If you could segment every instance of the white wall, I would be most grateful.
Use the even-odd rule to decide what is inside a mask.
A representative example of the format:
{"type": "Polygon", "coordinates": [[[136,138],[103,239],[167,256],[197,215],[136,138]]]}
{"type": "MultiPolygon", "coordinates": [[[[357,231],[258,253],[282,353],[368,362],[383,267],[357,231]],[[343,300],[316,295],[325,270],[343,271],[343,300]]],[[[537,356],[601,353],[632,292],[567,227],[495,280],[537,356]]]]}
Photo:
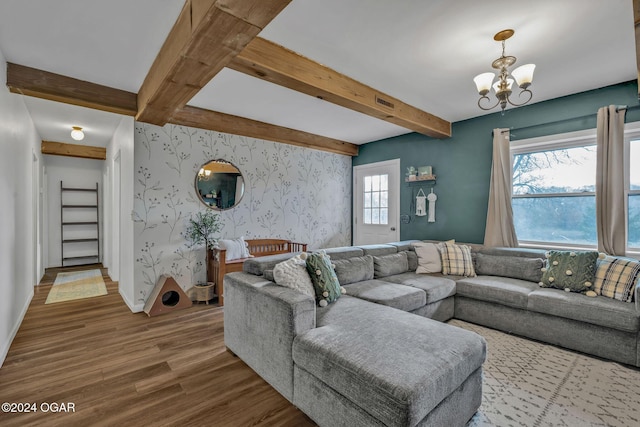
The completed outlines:
{"type": "Polygon", "coordinates": [[[41,177],[41,170],[33,173],[34,155],[41,168],[40,140],[23,100],[19,95],[11,94],[6,87],[6,60],[0,51],[0,218],[0,364],[3,362],[13,339],[20,325],[33,295],[33,288],[40,278],[36,263],[36,253],[38,246],[36,240],[33,203],[33,190],[41,187],[40,182],[33,185],[33,176],[41,177]]]}
{"type": "MultiPolygon", "coordinates": [[[[102,167],[105,161],[61,156],[44,155],[44,162],[47,172],[48,195],[47,200],[48,240],[48,254],[47,267],[62,267],[61,246],[61,239],[60,182],[63,181],[65,187],[74,188],[94,188],[97,182],[99,186],[99,195],[100,205],[103,201],[102,167]]],[[[72,256],[95,252],[95,242],[76,244],[66,244],[65,249],[65,256],[72,256]]],[[[65,192],[64,196],[67,203],[88,204],[95,204],[95,193],[75,193],[65,192]]],[[[95,234],[92,226],[74,226],[65,228],[65,238],[80,238],[95,234]]],[[[90,220],[96,216],[92,210],[65,210],[65,220],[90,220]]],[[[64,262],[65,266],[95,261],[93,259],[64,262]]],[[[101,231],[101,237],[105,234],[101,231]]]]}
{"type": "Polygon", "coordinates": [[[107,158],[103,166],[103,172],[110,178],[104,185],[106,198],[104,207],[109,211],[105,213],[105,245],[107,265],[110,277],[114,280],[119,282],[119,292],[126,303],[133,312],[142,311],[143,306],[134,302],[134,249],[133,224],[131,213],[133,209],[134,189],[134,121],[132,117],[123,117],[112,139],[107,146],[107,158]]]}

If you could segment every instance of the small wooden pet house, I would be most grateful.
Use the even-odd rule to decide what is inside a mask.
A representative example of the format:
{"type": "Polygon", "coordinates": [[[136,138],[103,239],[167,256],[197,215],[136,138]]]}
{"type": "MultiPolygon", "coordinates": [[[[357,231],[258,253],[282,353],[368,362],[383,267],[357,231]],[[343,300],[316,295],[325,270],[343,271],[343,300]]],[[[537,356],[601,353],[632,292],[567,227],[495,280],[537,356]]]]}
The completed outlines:
{"type": "Polygon", "coordinates": [[[174,279],[170,276],[166,275],[162,275],[158,280],[144,307],[144,311],[149,317],[167,313],[191,307],[193,302],[190,299],[174,279]]]}

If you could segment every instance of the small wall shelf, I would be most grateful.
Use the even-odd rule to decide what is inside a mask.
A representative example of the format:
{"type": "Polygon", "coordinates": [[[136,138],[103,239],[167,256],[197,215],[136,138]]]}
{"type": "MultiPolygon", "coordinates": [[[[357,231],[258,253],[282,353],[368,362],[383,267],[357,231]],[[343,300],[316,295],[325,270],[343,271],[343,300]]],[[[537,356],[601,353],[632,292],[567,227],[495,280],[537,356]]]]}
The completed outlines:
{"type": "Polygon", "coordinates": [[[436,175],[425,175],[423,176],[416,176],[415,179],[411,180],[409,178],[405,178],[405,182],[408,183],[421,183],[430,182],[435,183],[436,179],[436,175]]]}

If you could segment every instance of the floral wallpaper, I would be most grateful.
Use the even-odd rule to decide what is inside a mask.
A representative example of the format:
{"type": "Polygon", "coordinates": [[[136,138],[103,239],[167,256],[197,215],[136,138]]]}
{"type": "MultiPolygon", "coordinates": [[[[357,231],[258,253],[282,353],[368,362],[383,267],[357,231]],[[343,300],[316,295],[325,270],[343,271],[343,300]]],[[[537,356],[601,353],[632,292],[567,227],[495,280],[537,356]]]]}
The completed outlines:
{"type": "Polygon", "coordinates": [[[190,249],[182,233],[192,213],[208,209],[199,199],[194,188],[195,177],[201,166],[212,159],[225,159],[240,169],[245,181],[245,192],[238,205],[231,209],[219,211],[221,225],[220,238],[284,238],[308,244],[310,249],[349,245],[351,241],[351,204],[352,163],[350,157],[311,149],[212,131],[173,125],[161,127],[136,122],[134,159],[135,167],[134,209],[132,216],[135,223],[135,292],[137,303],[144,303],[160,275],[169,273],[185,289],[205,280],[204,247],[190,249]]]}

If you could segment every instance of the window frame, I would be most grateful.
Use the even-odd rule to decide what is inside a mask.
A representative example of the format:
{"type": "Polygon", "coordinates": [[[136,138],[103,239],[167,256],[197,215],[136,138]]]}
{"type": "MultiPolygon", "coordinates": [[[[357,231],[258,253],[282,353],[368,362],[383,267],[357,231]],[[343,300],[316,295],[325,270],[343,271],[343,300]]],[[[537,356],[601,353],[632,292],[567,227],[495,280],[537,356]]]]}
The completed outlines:
{"type": "Polygon", "coordinates": [[[629,231],[629,208],[628,203],[630,195],[640,195],[640,190],[630,190],[630,170],[631,166],[630,149],[631,141],[636,140],[640,145],[640,122],[633,122],[625,125],[624,138],[624,154],[625,160],[624,168],[625,190],[624,195],[625,227],[626,254],[635,258],[640,258],[640,247],[633,247],[629,246],[628,229],[629,231]]]}
{"type": "MultiPolygon", "coordinates": [[[[596,145],[596,129],[588,129],[586,130],[545,136],[514,141],[510,141],[510,157],[511,163],[510,167],[513,175],[514,156],[521,154],[582,147],[592,146],[596,145]]],[[[519,247],[536,248],[563,249],[574,249],[591,250],[597,248],[597,245],[592,245],[553,242],[538,240],[524,240],[518,239],[519,247]]],[[[519,198],[544,198],[577,197],[593,196],[595,199],[595,192],[569,192],[565,193],[555,193],[523,194],[519,195],[511,194],[511,200],[519,198]]]]}
{"type": "MultiPolygon", "coordinates": [[[[587,146],[597,144],[597,129],[592,129],[544,136],[514,141],[510,141],[511,169],[513,169],[513,160],[515,155],[526,153],[587,146]]],[[[640,247],[630,247],[628,238],[629,216],[628,200],[630,195],[640,195],[640,190],[630,190],[630,147],[631,141],[636,140],[640,141],[640,121],[625,123],[624,138],[624,170],[625,188],[624,195],[625,229],[626,255],[640,259],[640,247]]],[[[527,241],[518,239],[520,247],[560,249],[576,249],[597,250],[597,245],[559,244],[554,242],[536,241],[527,241]]],[[[595,192],[581,192],[579,193],[564,193],[544,194],[537,197],[554,197],[595,195],[595,192]]],[[[532,195],[512,195],[512,199],[520,197],[532,197],[532,195]]]]}

